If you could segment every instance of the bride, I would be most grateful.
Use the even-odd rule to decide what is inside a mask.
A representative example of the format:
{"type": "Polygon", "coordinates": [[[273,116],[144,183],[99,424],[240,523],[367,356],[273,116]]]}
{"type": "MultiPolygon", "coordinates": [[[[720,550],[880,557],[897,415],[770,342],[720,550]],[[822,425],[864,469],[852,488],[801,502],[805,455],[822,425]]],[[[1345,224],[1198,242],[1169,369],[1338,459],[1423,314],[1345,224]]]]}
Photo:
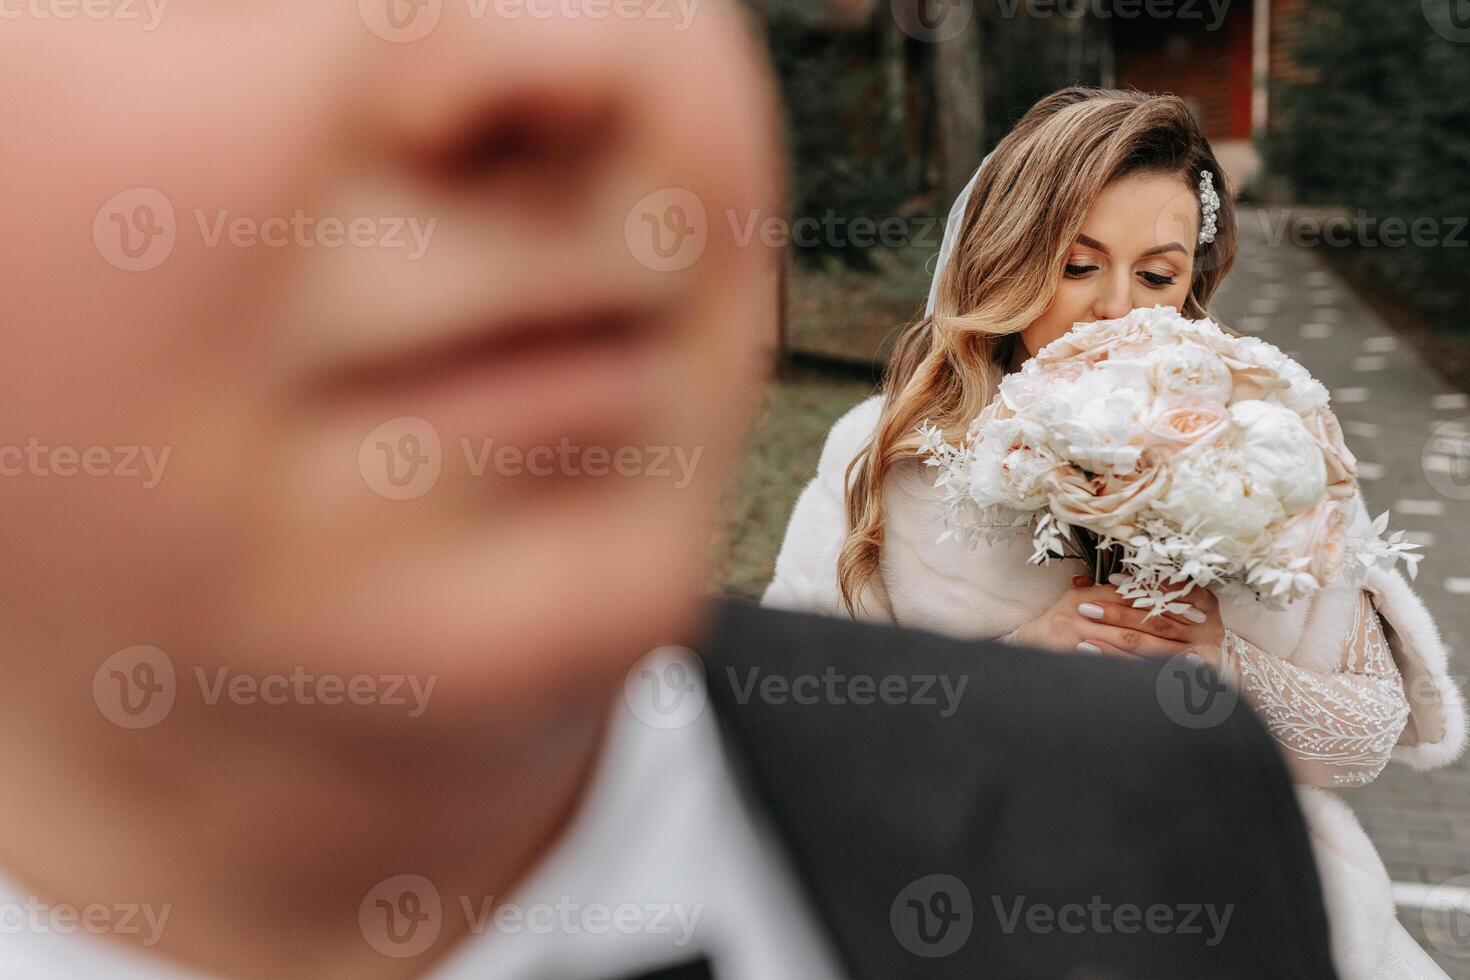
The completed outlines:
{"type": "Polygon", "coordinates": [[[764,604],[897,623],[963,637],[994,639],[1079,654],[1140,658],[1198,655],[1253,706],[1279,743],[1312,833],[1332,931],[1335,965],[1346,980],[1445,976],[1396,921],[1388,873],[1347,805],[1325,789],[1370,783],[1392,758],[1423,770],[1452,763],[1465,743],[1464,710],[1432,618],[1398,572],[1373,570],[1360,586],[1341,581],[1280,612],[1196,590],[1189,614],[1148,620],[1073,560],[1032,566],[1026,536],[967,548],[954,540],[936,544],[943,530],[942,494],[917,456],[919,425],[929,419],[954,443],[992,396],[1001,377],[1079,322],[1120,317],[1135,307],[1165,305],[1199,318],[1236,258],[1235,211],[1225,187],[1212,191],[1220,166],[1183,102],[1175,97],[1073,87],[1037,102],[988,156],[950,216],[925,318],[908,328],[892,353],[881,392],[837,421],[828,437],[814,478],[797,501],[764,604]]]}

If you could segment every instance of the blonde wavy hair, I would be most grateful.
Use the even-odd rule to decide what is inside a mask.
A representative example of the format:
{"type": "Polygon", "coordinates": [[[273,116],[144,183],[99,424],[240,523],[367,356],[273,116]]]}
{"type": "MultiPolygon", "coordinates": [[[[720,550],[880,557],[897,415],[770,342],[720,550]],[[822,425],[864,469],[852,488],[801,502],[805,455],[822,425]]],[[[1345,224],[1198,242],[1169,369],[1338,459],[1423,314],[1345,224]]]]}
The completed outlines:
{"type": "Polygon", "coordinates": [[[1237,243],[1235,207],[1214,153],[1184,102],[1175,96],[1071,86],[1047,96],[1032,107],[998,145],[980,173],[962,221],[953,253],[941,275],[934,313],[907,327],[889,358],[882,387],[883,405],[874,435],[848,466],[846,477],[847,536],[838,559],[838,580],[846,607],[855,615],[862,590],[877,575],[884,538],[884,483],[889,471],[902,462],[916,463],[917,428],[927,418],[955,442],[994,394],[1017,334],[1040,317],[1053,300],[1064,262],[1095,199],[1115,180],[1137,174],[1173,174],[1196,189],[1203,169],[1214,173],[1220,198],[1214,242],[1196,246],[1190,290],[1182,311],[1190,317],[1205,317],[1207,303],[1234,263],[1237,243]]]}

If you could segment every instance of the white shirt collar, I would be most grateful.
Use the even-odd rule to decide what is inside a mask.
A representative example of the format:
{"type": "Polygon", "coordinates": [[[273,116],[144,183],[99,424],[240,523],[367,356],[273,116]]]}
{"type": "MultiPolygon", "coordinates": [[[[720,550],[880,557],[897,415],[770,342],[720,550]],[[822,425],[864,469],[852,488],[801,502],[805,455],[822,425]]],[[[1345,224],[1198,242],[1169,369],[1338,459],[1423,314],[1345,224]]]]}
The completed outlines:
{"type": "MultiPolygon", "coordinates": [[[[626,695],[614,705],[604,752],[580,809],[564,836],[506,903],[483,896],[437,895],[443,916],[470,914],[473,932],[429,976],[434,980],[601,980],[652,971],[707,955],[721,980],[825,980],[841,976],[829,943],[762,813],[749,805],[734,775],[706,696],[699,661],[673,647],[651,655],[631,673],[626,695]]],[[[15,925],[36,902],[0,881],[0,975],[10,980],[48,980],[63,976],[84,976],[92,980],[202,980],[202,976],[171,968],[132,944],[56,928],[15,925]]],[[[385,941],[370,901],[365,901],[364,940],[385,941]]]]}

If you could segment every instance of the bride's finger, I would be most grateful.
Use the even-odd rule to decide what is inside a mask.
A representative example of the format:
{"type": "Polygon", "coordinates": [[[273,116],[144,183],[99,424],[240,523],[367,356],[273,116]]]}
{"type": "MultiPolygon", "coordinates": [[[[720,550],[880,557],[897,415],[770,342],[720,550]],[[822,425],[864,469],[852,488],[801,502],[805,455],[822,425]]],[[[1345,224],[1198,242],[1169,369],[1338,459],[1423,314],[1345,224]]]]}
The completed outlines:
{"type": "Polygon", "coordinates": [[[1177,601],[1190,604],[1195,609],[1204,614],[1215,612],[1219,610],[1219,599],[1212,591],[1206,588],[1196,587],[1177,601]]]}
{"type": "Polygon", "coordinates": [[[1087,620],[1105,625],[1149,634],[1166,639],[1184,641],[1189,638],[1192,625],[1165,615],[1148,617],[1148,610],[1136,608],[1116,601],[1108,602],[1084,602],[1079,605],[1077,613],[1087,620]]]}
{"type": "Polygon", "coordinates": [[[1110,647],[1137,655],[1152,656],[1171,656],[1193,649],[1190,644],[1166,639],[1143,631],[1090,622],[1082,631],[1082,641],[1091,643],[1100,648],[1110,647]]]}
{"type": "Polygon", "coordinates": [[[1144,660],[1146,657],[1123,650],[1105,643],[1096,643],[1089,641],[1084,641],[1078,644],[1077,652],[1085,655],[1118,657],[1133,660],[1144,660]]]}

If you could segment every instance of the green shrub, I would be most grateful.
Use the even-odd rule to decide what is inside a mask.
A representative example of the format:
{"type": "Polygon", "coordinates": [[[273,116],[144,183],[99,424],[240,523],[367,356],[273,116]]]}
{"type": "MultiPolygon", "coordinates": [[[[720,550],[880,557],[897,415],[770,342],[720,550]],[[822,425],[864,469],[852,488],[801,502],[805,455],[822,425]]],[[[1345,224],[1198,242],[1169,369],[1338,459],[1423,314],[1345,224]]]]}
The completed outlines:
{"type": "Polygon", "coordinates": [[[1470,306],[1470,196],[1470,38],[1454,42],[1431,28],[1428,18],[1456,0],[1312,0],[1303,7],[1300,40],[1293,57],[1308,75],[1301,81],[1277,85],[1272,103],[1278,109],[1262,149],[1269,170],[1288,181],[1298,201],[1338,204],[1352,212],[1365,211],[1370,230],[1392,217],[1411,227],[1416,219],[1431,219],[1435,244],[1369,245],[1378,235],[1359,243],[1356,258],[1379,285],[1442,323],[1467,331],[1465,312],[1470,306]]]}

